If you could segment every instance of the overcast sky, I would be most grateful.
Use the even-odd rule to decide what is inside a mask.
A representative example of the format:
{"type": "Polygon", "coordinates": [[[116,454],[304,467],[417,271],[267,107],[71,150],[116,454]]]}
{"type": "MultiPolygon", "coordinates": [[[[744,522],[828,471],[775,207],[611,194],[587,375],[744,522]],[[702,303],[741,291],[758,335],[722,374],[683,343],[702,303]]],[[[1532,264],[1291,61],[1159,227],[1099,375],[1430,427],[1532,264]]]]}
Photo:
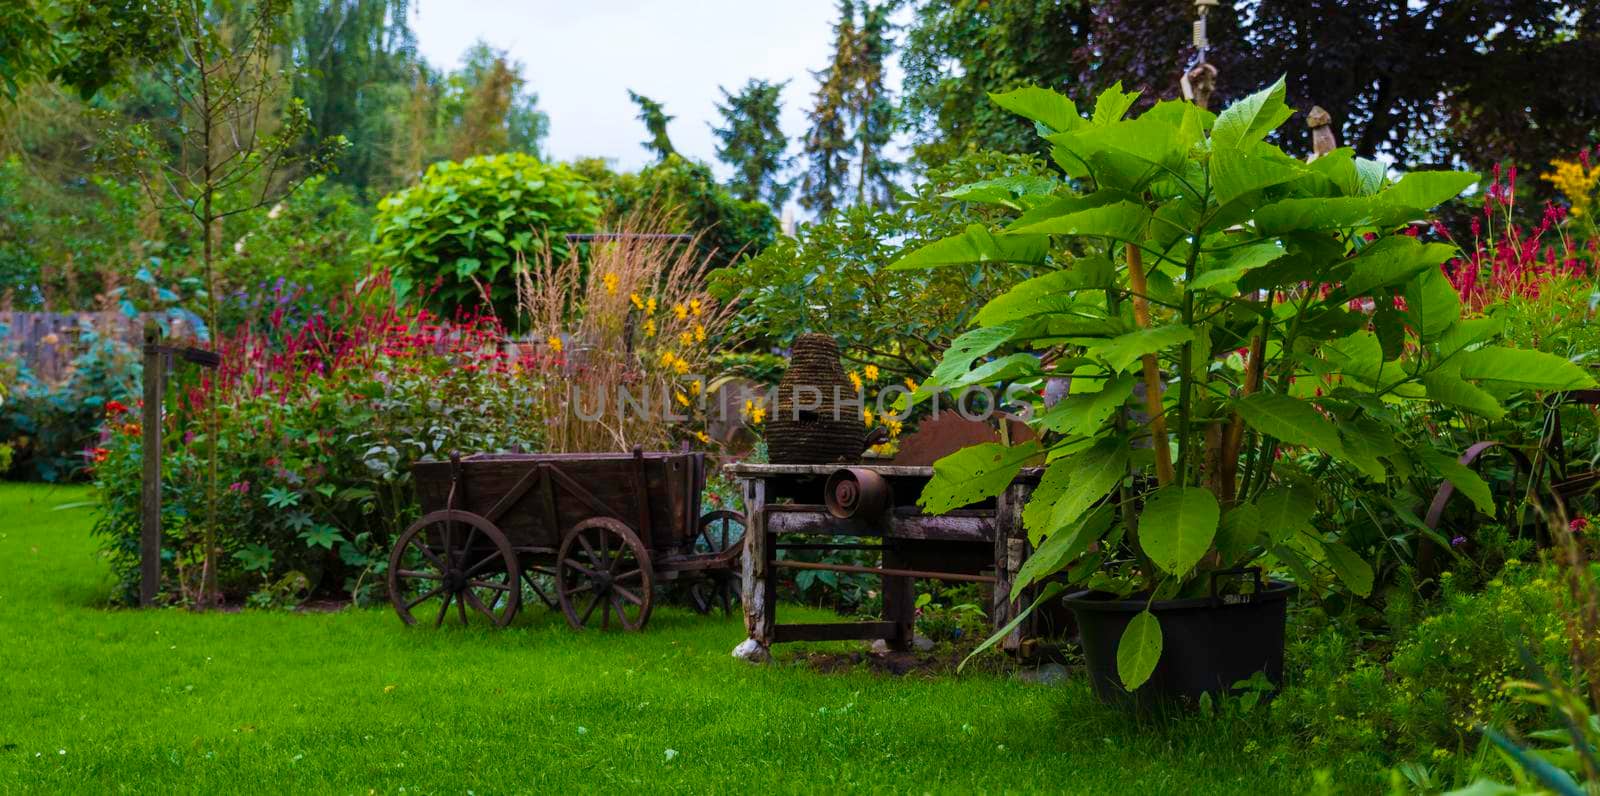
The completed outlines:
{"type": "MultiPolygon", "coordinates": [[[[718,121],[719,85],[734,90],[751,77],[790,82],[783,95],[783,127],[794,151],[816,83],[810,72],[828,64],[835,0],[447,0],[418,0],[413,23],[422,53],[435,66],[454,68],[467,48],[480,37],[523,63],[528,82],[551,121],[545,150],[556,160],[600,155],[629,170],[645,164],[650,156],[640,143],[647,136],[626,93],[629,88],[663,102],[675,119],[669,126],[670,137],[681,153],[715,164],[715,140],[707,124],[718,121]]],[[[892,85],[898,86],[898,72],[891,72],[892,85]]]]}

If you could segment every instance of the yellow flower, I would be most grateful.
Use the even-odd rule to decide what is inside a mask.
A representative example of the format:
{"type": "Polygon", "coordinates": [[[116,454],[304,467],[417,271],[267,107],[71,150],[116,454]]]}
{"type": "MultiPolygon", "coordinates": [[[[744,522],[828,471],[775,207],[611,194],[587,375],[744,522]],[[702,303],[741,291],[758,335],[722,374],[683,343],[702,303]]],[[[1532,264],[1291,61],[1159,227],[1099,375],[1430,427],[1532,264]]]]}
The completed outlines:
{"type": "Polygon", "coordinates": [[[869,409],[863,409],[863,417],[864,425],[869,427],[872,426],[874,419],[874,413],[869,409]]]}
{"type": "Polygon", "coordinates": [[[751,414],[753,411],[756,403],[751,399],[747,399],[744,403],[743,413],[747,415],[751,414]]]}
{"type": "Polygon", "coordinates": [[[688,362],[680,357],[674,360],[673,365],[674,371],[680,375],[686,374],[690,367],[688,362]]]}
{"type": "Polygon", "coordinates": [[[695,341],[695,337],[690,331],[685,331],[680,334],[680,343],[686,348],[691,347],[695,341]]]}
{"type": "Polygon", "coordinates": [[[695,317],[699,317],[702,313],[702,304],[698,298],[690,300],[690,310],[695,317]]]}
{"type": "Polygon", "coordinates": [[[673,307],[673,311],[679,320],[685,320],[688,316],[688,308],[681,304],[675,304],[673,307]]]}
{"type": "Polygon", "coordinates": [[[690,399],[681,392],[675,392],[675,399],[682,405],[687,407],[690,403],[690,399]]]}
{"type": "Polygon", "coordinates": [[[711,441],[710,437],[703,431],[698,431],[694,434],[698,440],[704,444],[709,444],[711,441]]]}
{"type": "Polygon", "coordinates": [[[676,358],[675,354],[669,350],[667,351],[663,351],[660,358],[660,363],[665,366],[671,366],[676,358]]]}
{"type": "Polygon", "coordinates": [[[868,364],[863,368],[863,372],[866,382],[873,383],[878,380],[880,374],[878,366],[874,364],[868,364]]]}
{"type": "Polygon", "coordinates": [[[910,391],[915,392],[919,387],[918,383],[910,377],[906,377],[903,382],[910,391]]]}
{"type": "Polygon", "coordinates": [[[900,434],[903,428],[902,421],[892,418],[886,418],[885,423],[889,431],[891,438],[897,438],[900,434]]]}
{"type": "Polygon", "coordinates": [[[704,342],[708,336],[705,327],[701,324],[697,323],[694,328],[694,339],[698,342],[704,342]]]}
{"type": "Polygon", "coordinates": [[[615,273],[606,273],[602,278],[602,280],[608,295],[613,295],[616,293],[619,279],[615,273]]]}
{"type": "Polygon", "coordinates": [[[750,412],[750,417],[752,424],[759,425],[763,422],[767,409],[763,406],[757,406],[750,412]]]}
{"type": "Polygon", "coordinates": [[[656,325],[654,319],[647,319],[644,325],[645,336],[648,338],[654,337],[656,333],[656,325]]]}
{"type": "Polygon", "coordinates": [[[694,380],[690,386],[692,395],[697,396],[701,394],[703,389],[702,382],[698,380],[694,380]]]}
{"type": "Polygon", "coordinates": [[[630,301],[636,309],[644,310],[645,305],[644,303],[637,293],[630,294],[630,301]]]}
{"type": "Polygon", "coordinates": [[[651,296],[647,301],[645,312],[648,314],[653,314],[657,308],[657,299],[651,296]]]}
{"type": "Polygon", "coordinates": [[[863,390],[863,382],[860,374],[855,371],[851,371],[846,375],[856,391],[860,391],[863,390]]]}
{"type": "Polygon", "coordinates": [[[559,354],[563,351],[563,343],[560,337],[556,335],[552,335],[546,339],[547,345],[555,352],[559,354]]]}
{"type": "Polygon", "coordinates": [[[1551,183],[1554,187],[1568,198],[1571,206],[1571,215],[1575,217],[1584,215],[1593,204],[1595,187],[1600,183],[1600,163],[1586,170],[1581,162],[1558,159],[1551,162],[1555,172],[1542,174],[1541,179],[1551,183]]]}

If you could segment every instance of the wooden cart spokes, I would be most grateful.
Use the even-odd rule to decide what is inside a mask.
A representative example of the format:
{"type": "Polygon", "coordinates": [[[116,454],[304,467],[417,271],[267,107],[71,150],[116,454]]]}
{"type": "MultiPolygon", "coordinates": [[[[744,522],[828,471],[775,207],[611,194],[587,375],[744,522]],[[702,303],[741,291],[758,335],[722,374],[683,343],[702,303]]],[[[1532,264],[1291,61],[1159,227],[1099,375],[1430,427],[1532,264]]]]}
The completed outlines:
{"type": "Polygon", "coordinates": [[[734,572],[743,550],[744,517],[726,509],[701,514],[700,498],[705,482],[704,453],[646,453],[636,449],[632,454],[482,454],[414,465],[413,474],[424,515],[398,538],[391,553],[388,580],[391,602],[405,624],[484,623],[499,627],[509,624],[528,598],[561,610],[572,627],[642,629],[650,618],[657,584],[687,579],[694,606],[703,612],[718,606],[731,614],[734,572]]]}

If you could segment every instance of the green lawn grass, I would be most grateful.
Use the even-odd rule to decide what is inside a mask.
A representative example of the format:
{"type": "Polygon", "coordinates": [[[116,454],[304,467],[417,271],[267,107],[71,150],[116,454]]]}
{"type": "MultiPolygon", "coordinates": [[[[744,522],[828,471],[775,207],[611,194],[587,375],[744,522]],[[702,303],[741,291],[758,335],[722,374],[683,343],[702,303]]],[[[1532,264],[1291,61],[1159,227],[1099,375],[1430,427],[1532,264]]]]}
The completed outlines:
{"type": "Polygon", "coordinates": [[[1249,722],[1192,716],[1149,727],[1095,703],[1080,676],[1062,685],[1037,685],[994,674],[897,678],[866,671],[824,675],[793,661],[753,667],[728,655],[743,633],[739,619],[701,618],[681,610],[659,610],[644,634],[573,633],[554,614],[532,609],[510,630],[404,628],[390,611],[193,613],[176,609],[141,611],[105,609],[110,579],[89,533],[90,511],[52,507],[89,498],[83,489],[0,484],[0,790],[182,792],[474,793],[659,790],[731,792],[867,790],[1180,793],[1304,791],[1317,768],[1338,768],[1335,761],[1306,760],[1291,738],[1266,737],[1249,722]]]}

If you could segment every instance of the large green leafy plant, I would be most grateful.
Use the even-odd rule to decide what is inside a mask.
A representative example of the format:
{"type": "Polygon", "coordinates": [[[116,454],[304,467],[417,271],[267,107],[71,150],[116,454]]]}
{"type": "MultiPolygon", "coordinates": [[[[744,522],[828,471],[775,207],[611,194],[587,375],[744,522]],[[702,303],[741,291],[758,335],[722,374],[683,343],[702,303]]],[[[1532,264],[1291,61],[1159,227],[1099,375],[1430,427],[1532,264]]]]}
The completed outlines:
{"type": "Polygon", "coordinates": [[[545,164],[526,154],[511,153],[432,165],[420,183],[381,199],[374,222],[372,254],[381,263],[398,267],[394,285],[400,294],[420,293],[429,295],[431,304],[449,314],[463,306],[478,306],[487,291],[498,318],[511,319],[515,304],[514,270],[520,256],[529,256],[548,245],[557,261],[566,258],[568,247],[564,234],[590,231],[601,211],[597,195],[584,178],[565,166],[545,164]]]}
{"type": "MultiPolygon", "coordinates": [[[[1089,118],[1054,91],[1025,89],[994,96],[995,102],[1032,120],[1051,147],[1052,158],[1085,192],[1033,205],[999,234],[977,228],[906,255],[895,268],[928,268],[994,260],[1054,267],[988,302],[976,315],[976,327],[957,338],[919,394],[1006,382],[1035,387],[1049,378],[1070,378],[1070,393],[1057,403],[1026,405],[1043,441],[971,447],[941,461],[920,502],[937,513],[996,495],[1026,463],[1043,458],[1046,470],[1023,516],[1035,552],[1019,574],[1013,595],[1050,578],[1040,601],[1069,584],[1151,601],[1204,594],[1212,572],[1255,562],[1308,582],[1329,573],[1357,596],[1371,593],[1374,568],[1340,533],[1312,523],[1324,494],[1320,478],[1335,460],[1348,464],[1372,485],[1425,473],[1446,477],[1489,514],[1495,509],[1485,484],[1447,452],[1409,444],[1401,404],[1430,400],[1491,418],[1503,414],[1502,399],[1525,389],[1566,390],[1594,384],[1584,371],[1561,357],[1492,344],[1501,327],[1492,319],[1462,320],[1458,296],[1439,269],[1455,249],[1402,233],[1402,229],[1477,181],[1472,173],[1418,171],[1391,182],[1382,166],[1343,149],[1304,164],[1263,140],[1290,116],[1281,82],[1214,115],[1186,102],[1167,101],[1136,118],[1124,118],[1135,97],[1115,87],[1100,96],[1089,118]]],[[[1118,649],[1118,672],[1129,689],[1147,680],[1162,654],[1161,621],[1147,609],[1131,622],[1118,649]]]]}

